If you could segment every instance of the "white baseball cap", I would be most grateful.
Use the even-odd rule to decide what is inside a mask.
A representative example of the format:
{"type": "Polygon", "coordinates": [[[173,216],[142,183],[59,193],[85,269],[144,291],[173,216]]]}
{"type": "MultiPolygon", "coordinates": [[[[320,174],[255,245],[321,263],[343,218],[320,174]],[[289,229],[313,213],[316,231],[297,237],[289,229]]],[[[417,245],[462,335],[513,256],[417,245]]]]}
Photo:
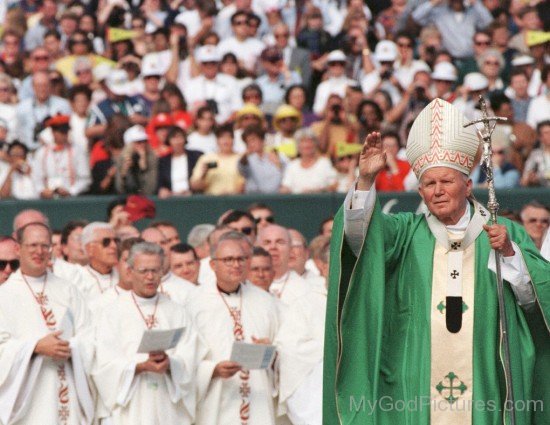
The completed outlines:
{"type": "Polygon", "coordinates": [[[520,66],[533,65],[535,62],[534,58],[528,55],[520,55],[512,59],[511,64],[513,66],[520,66]]]}
{"type": "Polygon", "coordinates": [[[106,79],[113,69],[112,65],[106,62],[104,62],[95,66],[92,71],[93,75],[95,81],[100,82],[106,79]]]}
{"type": "Polygon", "coordinates": [[[148,137],[143,126],[139,125],[134,125],[126,130],[124,133],[123,138],[125,145],[128,145],[132,143],[141,141],[148,140],[148,137]]]}
{"type": "Polygon", "coordinates": [[[327,59],[327,63],[332,62],[345,62],[347,59],[345,54],[340,50],[333,50],[328,54],[327,59]]]}
{"type": "Polygon", "coordinates": [[[382,40],[377,43],[374,54],[375,59],[379,62],[392,62],[396,60],[398,55],[397,45],[393,41],[387,40],[382,40]]]}
{"type": "Polygon", "coordinates": [[[157,76],[161,77],[164,73],[160,65],[159,61],[155,58],[147,55],[143,57],[141,71],[141,76],[144,78],[151,76],[157,76]]]}
{"type": "Polygon", "coordinates": [[[451,63],[447,62],[441,62],[435,65],[433,73],[431,75],[432,79],[437,80],[447,81],[454,82],[457,80],[457,72],[455,67],[451,63]]]}
{"type": "Polygon", "coordinates": [[[472,72],[465,76],[463,85],[471,91],[478,91],[483,90],[488,88],[488,79],[482,74],[478,72],[472,72]]]}
{"type": "Polygon", "coordinates": [[[116,95],[120,96],[126,94],[127,92],[128,79],[128,75],[126,71],[119,69],[111,71],[106,79],[105,83],[109,90],[116,95]]]}
{"type": "Polygon", "coordinates": [[[198,47],[195,52],[195,57],[196,61],[200,63],[209,62],[221,62],[221,56],[216,46],[208,45],[198,47]]]}

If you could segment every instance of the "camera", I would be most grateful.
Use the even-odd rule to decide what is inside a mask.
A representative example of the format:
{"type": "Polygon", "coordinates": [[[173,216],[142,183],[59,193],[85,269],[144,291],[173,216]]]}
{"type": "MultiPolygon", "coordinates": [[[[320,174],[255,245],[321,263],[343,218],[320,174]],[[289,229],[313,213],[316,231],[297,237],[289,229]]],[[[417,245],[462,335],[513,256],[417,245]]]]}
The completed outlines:
{"type": "Polygon", "coordinates": [[[390,69],[386,70],[380,75],[380,76],[382,80],[386,80],[390,78],[392,75],[392,70],[390,69]]]}
{"type": "Polygon", "coordinates": [[[206,165],[207,169],[214,169],[218,167],[218,165],[216,161],[211,161],[213,162],[208,162],[206,165]]]}
{"type": "Polygon", "coordinates": [[[217,115],[219,112],[218,106],[217,102],[213,99],[207,99],[206,102],[206,104],[208,107],[212,112],[213,113],[217,115]]]}
{"type": "Polygon", "coordinates": [[[335,104],[330,106],[330,108],[333,114],[333,116],[331,120],[332,123],[337,124],[342,124],[343,121],[341,120],[340,115],[342,111],[343,107],[339,104],[335,104]]]}
{"type": "Polygon", "coordinates": [[[44,127],[43,123],[36,123],[33,129],[33,140],[36,142],[38,142],[39,138],[39,134],[43,131],[45,127],[44,127]]]}

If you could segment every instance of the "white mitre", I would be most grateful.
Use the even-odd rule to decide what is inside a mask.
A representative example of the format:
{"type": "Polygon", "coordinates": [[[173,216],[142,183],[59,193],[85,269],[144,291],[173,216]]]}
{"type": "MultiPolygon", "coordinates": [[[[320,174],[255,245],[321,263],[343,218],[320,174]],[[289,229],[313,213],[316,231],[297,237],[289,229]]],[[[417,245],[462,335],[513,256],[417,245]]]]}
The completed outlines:
{"type": "Polygon", "coordinates": [[[455,169],[468,176],[475,165],[476,157],[480,144],[480,140],[474,126],[464,128],[463,125],[467,123],[465,116],[455,107],[442,99],[436,98],[422,110],[412,125],[408,138],[406,149],[406,155],[418,180],[427,169],[441,166],[455,169]]]}

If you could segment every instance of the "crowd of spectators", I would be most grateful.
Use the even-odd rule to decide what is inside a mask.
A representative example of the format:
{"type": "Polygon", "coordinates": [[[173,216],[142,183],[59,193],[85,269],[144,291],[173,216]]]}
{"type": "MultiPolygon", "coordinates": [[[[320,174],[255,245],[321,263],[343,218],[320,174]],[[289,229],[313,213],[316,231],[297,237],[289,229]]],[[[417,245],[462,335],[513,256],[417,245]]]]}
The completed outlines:
{"type": "MultiPolygon", "coordinates": [[[[471,120],[479,116],[478,95],[485,96],[494,114],[508,118],[494,130],[494,160],[496,187],[550,186],[550,38],[547,2],[473,0],[365,2],[358,0],[5,0],[0,6],[1,39],[0,54],[0,197],[23,199],[53,198],[93,194],[145,194],[165,198],[195,194],[227,195],[242,193],[310,193],[347,190],[354,180],[360,143],[370,131],[382,131],[388,153],[388,167],[375,184],[380,191],[414,190],[418,184],[405,159],[407,134],[417,114],[436,96],[452,103],[471,120]]],[[[474,171],[474,186],[481,187],[487,183],[483,170],[474,171]]]]}

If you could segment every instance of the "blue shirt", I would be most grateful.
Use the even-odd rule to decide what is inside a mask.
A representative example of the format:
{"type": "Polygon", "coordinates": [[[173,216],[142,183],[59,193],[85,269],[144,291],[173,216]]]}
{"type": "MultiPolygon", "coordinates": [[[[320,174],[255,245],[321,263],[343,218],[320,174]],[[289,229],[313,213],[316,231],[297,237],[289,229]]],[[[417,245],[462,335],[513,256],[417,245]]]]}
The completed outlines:
{"type": "Polygon", "coordinates": [[[275,111],[284,101],[284,96],[288,87],[292,85],[301,83],[301,78],[298,73],[290,70],[290,78],[286,79],[283,74],[279,74],[278,78],[274,82],[266,73],[256,79],[256,82],[261,89],[263,98],[262,110],[267,114],[272,115],[275,111]]]}

